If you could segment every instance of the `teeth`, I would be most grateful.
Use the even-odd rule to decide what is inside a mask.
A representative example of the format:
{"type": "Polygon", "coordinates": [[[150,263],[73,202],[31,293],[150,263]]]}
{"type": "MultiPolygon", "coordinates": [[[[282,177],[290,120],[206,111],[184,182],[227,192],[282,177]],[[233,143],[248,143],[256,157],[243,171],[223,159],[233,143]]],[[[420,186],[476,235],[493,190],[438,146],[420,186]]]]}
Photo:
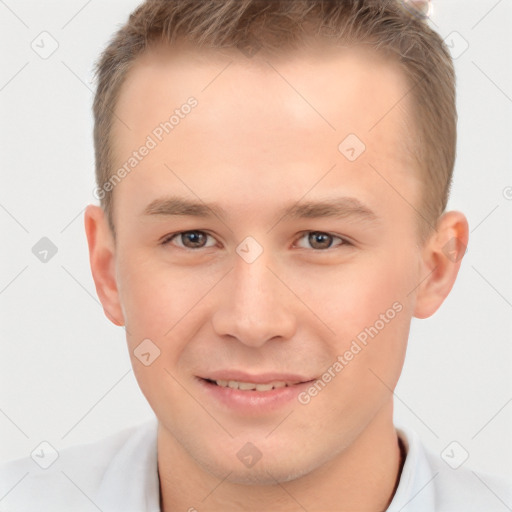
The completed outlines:
{"type": "Polygon", "coordinates": [[[257,389],[258,385],[257,387],[256,384],[250,383],[238,382],[237,385],[238,389],[243,390],[252,390],[257,389]]]}
{"type": "MultiPolygon", "coordinates": [[[[274,388],[271,382],[268,384],[260,384],[256,385],[256,391],[269,391],[274,388]]],[[[241,386],[240,389],[243,389],[241,386]]]]}
{"type": "Polygon", "coordinates": [[[216,384],[222,387],[228,387],[232,389],[236,389],[245,391],[249,390],[264,391],[269,391],[273,389],[282,388],[288,385],[284,382],[280,381],[276,381],[266,384],[259,384],[247,382],[232,381],[220,380],[215,380],[216,384]]]}

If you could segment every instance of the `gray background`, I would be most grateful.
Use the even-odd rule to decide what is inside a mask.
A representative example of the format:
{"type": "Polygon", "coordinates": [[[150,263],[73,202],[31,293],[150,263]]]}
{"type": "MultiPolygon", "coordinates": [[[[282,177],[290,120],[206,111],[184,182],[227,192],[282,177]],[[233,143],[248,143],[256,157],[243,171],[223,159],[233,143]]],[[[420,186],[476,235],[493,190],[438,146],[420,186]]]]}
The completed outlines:
{"type": "MultiPolygon", "coordinates": [[[[152,414],[133,377],[122,328],[113,326],[103,314],[90,274],[82,211],[94,198],[92,129],[93,63],[114,31],[123,23],[138,1],[65,0],[49,2],[0,0],[0,40],[3,58],[0,70],[1,161],[0,220],[2,243],[0,274],[0,461],[27,455],[44,439],[57,449],[96,439],[149,418],[152,414]],[[48,237],[59,251],[42,263],[31,250],[42,237],[48,237]],[[59,43],[53,55],[43,54],[59,43]]],[[[429,320],[414,320],[405,368],[396,392],[396,423],[414,427],[427,446],[439,454],[454,440],[456,458],[469,453],[467,464],[482,471],[512,474],[512,398],[511,357],[512,282],[511,273],[512,177],[512,2],[508,0],[434,0],[433,26],[450,42],[458,73],[459,143],[454,185],[449,208],[466,212],[472,235],[456,286],[440,310],[429,320]]]]}

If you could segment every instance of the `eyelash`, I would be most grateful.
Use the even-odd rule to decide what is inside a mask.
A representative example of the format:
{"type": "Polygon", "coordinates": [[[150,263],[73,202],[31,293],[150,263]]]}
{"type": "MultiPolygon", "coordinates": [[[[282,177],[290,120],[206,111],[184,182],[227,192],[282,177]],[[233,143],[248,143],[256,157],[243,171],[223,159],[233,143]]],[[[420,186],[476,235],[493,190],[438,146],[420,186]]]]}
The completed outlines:
{"type": "MultiPolygon", "coordinates": [[[[335,240],[336,238],[342,242],[335,245],[333,245],[325,249],[317,249],[311,248],[310,250],[317,252],[325,252],[344,246],[354,246],[347,238],[343,237],[327,232],[312,230],[303,232],[297,240],[301,240],[302,238],[311,234],[315,233],[323,235],[327,235],[331,237],[335,240]]],[[[214,238],[212,235],[205,231],[197,230],[188,230],[171,234],[167,236],[162,240],[161,245],[165,246],[169,244],[176,238],[184,234],[191,233],[200,233],[205,235],[208,237],[214,238]]],[[[201,249],[210,248],[206,247],[193,248],[177,246],[180,248],[189,251],[197,251],[201,249]]],[[[298,247],[303,249],[305,247],[298,247]]]]}

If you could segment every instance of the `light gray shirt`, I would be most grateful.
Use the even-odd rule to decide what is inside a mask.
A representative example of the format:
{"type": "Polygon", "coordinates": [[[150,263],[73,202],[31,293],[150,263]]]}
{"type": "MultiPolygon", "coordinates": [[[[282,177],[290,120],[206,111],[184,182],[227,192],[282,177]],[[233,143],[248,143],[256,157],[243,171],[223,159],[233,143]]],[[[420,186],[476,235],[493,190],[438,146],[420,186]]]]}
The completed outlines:
{"type": "MultiPolygon", "coordinates": [[[[96,442],[62,449],[58,456],[49,446],[43,445],[29,457],[0,465],[0,511],[17,512],[135,512],[159,512],[159,483],[157,467],[157,419],[127,429],[96,442]]],[[[396,431],[404,443],[407,454],[397,491],[387,512],[504,512],[512,510],[512,485],[503,479],[468,469],[456,444],[439,455],[428,452],[423,446],[417,434],[408,428],[400,427],[396,431]]],[[[189,510],[202,511],[201,496],[191,496],[189,510]]]]}

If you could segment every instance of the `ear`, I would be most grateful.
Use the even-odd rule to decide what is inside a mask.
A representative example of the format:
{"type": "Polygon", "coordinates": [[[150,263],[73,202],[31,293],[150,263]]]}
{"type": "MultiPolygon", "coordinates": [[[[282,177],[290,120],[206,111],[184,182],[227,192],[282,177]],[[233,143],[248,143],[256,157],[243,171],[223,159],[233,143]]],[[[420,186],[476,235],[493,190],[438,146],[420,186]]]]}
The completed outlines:
{"type": "Polygon", "coordinates": [[[454,285],[468,242],[469,231],[466,217],[461,212],[451,211],[442,215],[438,222],[436,231],[425,244],[422,253],[422,275],[428,275],[417,289],[414,316],[418,318],[426,318],[434,314],[448,295],[454,285]]]}
{"type": "Polygon", "coordinates": [[[105,315],[116,325],[120,326],[124,325],[124,320],[117,287],[115,265],[115,244],[111,230],[106,217],[102,208],[94,205],[88,205],[85,211],[84,219],[85,227],[89,250],[89,257],[92,274],[94,280],[97,293],[103,307],[105,315]]]}

